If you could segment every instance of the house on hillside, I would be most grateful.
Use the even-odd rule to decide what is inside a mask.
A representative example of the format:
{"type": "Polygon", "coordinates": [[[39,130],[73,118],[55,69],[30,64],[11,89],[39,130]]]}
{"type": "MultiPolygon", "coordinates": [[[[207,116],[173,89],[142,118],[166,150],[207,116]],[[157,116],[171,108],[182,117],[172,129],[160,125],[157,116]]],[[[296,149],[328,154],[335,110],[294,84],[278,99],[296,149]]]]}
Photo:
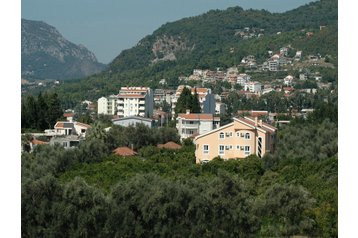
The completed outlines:
{"type": "Polygon", "coordinates": [[[196,159],[196,163],[200,163],[207,162],[218,156],[226,160],[236,158],[244,158],[252,154],[256,155],[260,158],[267,153],[273,153],[275,149],[277,127],[276,128],[255,118],[247,117],[240,117],[238,118],[234,118],[233,122],[219,128],[197,136],[194,140],[194,143],[196,148],[195,153],[196,159]]]}
{"type": "Polygon", "coordinates": [[[54,129],[51,129],[45,130],[45,135],[48,136],[62,136],[75,135],[83,137],[85,137],[87,130],[92,127],[91,126],[87,124],[78,122],[68,121],[59,121],[55,123],[54,129]]]}

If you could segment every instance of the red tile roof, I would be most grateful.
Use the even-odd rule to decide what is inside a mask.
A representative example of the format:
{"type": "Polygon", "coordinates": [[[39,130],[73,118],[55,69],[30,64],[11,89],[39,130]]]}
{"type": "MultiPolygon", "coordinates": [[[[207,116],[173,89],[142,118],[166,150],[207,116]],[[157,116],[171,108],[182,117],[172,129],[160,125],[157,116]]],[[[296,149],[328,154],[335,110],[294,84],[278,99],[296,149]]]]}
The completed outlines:
{"type": "Polygon", "coordinates": [[[136,152],[131,149],[127,147],[119,147],[114,150],[113,151],[116,155],[123,156],[133,156],[137,154],[136,152]]]}
{"type": "Polygon", "coordinates": [[[30,142],[34,145],[39,145],[44,144],[48,144],[48,142],[41,141],[36,139],[34,139],[30,142]]]}
{"type": "Polygon", "coordinates": [[[172,141],[170,141],[164,144],[158,144],[157,147],[159,148],[174,149],[178,149],[182,148],[182,146],[172,141]]]}
{"type": "Polygon", "coordinates": [[[66,117],[72,117],[75,115],[72,113],[64,113],[63,116],[66,117]]]}
{"type": "Polygon", "coordinates": [[[75,124],[83,127],[90,128],[91,128],[91,126],[87,124],[79,122],[75,122],[75,124]]]}

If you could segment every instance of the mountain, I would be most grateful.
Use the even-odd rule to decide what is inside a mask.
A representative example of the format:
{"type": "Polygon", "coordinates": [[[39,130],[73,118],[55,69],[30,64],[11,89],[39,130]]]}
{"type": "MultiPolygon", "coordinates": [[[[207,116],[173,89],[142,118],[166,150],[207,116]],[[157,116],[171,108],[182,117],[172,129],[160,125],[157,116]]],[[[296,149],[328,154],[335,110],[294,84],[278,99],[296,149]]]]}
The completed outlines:
{"type": "Polygon", "coordinates": [[[99,72],[105,68],[105,65],[98,62],[94,54],[82,45],[77,45],[67,40],[61,35],[57,29],[41,21],[36,21],[21,19],[21,70],[22,78],[29,79],[68,79],[85,77],[99,72]]]}
{"type": "Polygon", "coordinates": [[[244,10],[240,7],[232,7],[225,10],[213,10],[198,16],[186,18],[173,22],[164,24],[150,35],[146,36],[135,46],[122,52],[109,64],[108,68],[100,73],[81,80],[77,80],[57,88],[57,93],[63,96],[64,100],[80,100],[85,98],[94,100],[104,95],[108,95],[117,92],[119,87],[128,85],[158,87],[160,79],[165,78],[171,88],[178,85],[178,77],[183,75],[189,76],[195,68],[207,69],[226,68],[239,64],[243,56],[254,55],[259,63],[266,59],[268,49],[277,52],[281,47],[289,45],[296,50],[302,50],[305,55],[319,53],[323,56],[329,55],[337,66],[338,58],[338,0],[319,0],[283,13],[273,13],[263,10],[244,10]],[[263,36],[246,39],[240,37],[240,32],[245,31],[245,27],[263,36]],[[306,32],[315,33],[310,37],[306,37],[306,32]],[[324,30],[320,30],[320,26],[325,26],[324,30]]]}

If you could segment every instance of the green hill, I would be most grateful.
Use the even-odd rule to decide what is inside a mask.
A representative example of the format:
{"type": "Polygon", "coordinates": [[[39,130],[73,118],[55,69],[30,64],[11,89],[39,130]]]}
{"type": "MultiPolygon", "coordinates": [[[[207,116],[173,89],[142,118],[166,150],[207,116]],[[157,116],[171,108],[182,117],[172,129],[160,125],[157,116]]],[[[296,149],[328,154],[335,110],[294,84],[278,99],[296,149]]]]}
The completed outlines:
{"type": "Polygon", "coordinates": [[[95,99],[103,95],[115,93],[121,85],[132,85],[156,87],[160,79],[166,78],[170,85],[175,86],[179,75],[189,75],[194,68],[213,69],[230,67],[239,63],[243,57],[249,54],[256,56],[258,61],[263,61],[267,56],[267,50],[277,51],[283,46],[288,45],[307,54],[330,55],[337,64],[338,48],[338,0],[322,0],[307,4],[296,9],[282,13],[273,13],[263,10],[244,10],[239,7],[233,7],[226,10],[212,10],[204,14],[194,17],[185,18],[175,22],[165,24],[151,34],[145,37],[133,48],[123,51],[113,60],[105,71],[87,78],[67,83],[56,89],[60,96],[65,95],[66,100],[95,99]],[[261,37],[254,37],[246,40],[239,36],[240,31],[244,31],[247,27],[256,35],[260,33],[261,37]],[[315,33],[312,37],[307,37],[304,33],[308,31],[315,33]],[[321,25],[326,26],[325,30],[320,30],[321,25]]]}

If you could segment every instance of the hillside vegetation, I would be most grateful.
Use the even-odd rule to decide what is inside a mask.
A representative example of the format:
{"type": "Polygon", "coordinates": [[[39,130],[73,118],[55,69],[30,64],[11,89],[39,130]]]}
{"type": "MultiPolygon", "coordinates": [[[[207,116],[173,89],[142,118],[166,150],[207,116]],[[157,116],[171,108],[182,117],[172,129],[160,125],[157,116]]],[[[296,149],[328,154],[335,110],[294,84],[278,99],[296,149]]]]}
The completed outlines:
{"type": "Polygon", "coordinates": [[[338,133],[336,117],[337,105],[324,105],[306,120],[297,120],[278,132],[277,152],[262,159],[252,156],[243,159],[224,161],[218,158],[204,165],[195,164],[194,146],[186,143],[181,150],[174,151],[155,148],[156,143],[163,143],[161,134],[174,138],[170,129],[146,129],[145,126],[126,129],[116,125],[103,137],[90,137],[76,149],[66,150],[58,146],[43,145],[36,148],[34,153],[22,153],[22,237],[190,237],[289,237],[295,235],[301,235],[311,237],[338,237],[338,149],[337,145],[338,133]],[[133,143],[140,153],[137,157],[124,158],[112,154],[111,149],[133,143]],[[333,113],[329,108],[334,108],[333,113]]]}
{"type": "Polygon", "coordinates": [[[250,54],[255,56],[259,62],[268,57],[267,51],[271,50],[275,52],[284,46],[290,45],[294,49],[303,51],[304,56],[318,53],[324,56],[328,55],[332,58],[332,62],[337,66],[338,48],[338,2],[334,0],[323,0],[314,2],[284,13],[272,13],[262,10],[244,10],[239,7],[233,7],[226,10],[213,10],[199,16],[187,18],[174,22],[165,24],[148,36],[144,37],[137,45],[130,49],[122,51],[110,64],[107,70],[84,79],[67,83],[55,89],[61,98],[71,101],[86,99],[97,99],[101,96],[117,92],[119,87],[128,85],[157,87],[159,80],[163,78],[167,79],[169,87],[178,85],[178,76],[185,75],[190,75],[195,68],[209,69],[224,68],[239,64],[242,58],[250,54]],[[235,34],[239,30],[247,27],[258,30],[263,29],[261,37],[244,40],[235,34]],[[308,38],[305,33],[309,31],[314,35],[308,38]],[[325,30],[320,30],[320,26],[326,26],[325,30]],[[278,36],[277,32],[282,32],[278,36]]]}

